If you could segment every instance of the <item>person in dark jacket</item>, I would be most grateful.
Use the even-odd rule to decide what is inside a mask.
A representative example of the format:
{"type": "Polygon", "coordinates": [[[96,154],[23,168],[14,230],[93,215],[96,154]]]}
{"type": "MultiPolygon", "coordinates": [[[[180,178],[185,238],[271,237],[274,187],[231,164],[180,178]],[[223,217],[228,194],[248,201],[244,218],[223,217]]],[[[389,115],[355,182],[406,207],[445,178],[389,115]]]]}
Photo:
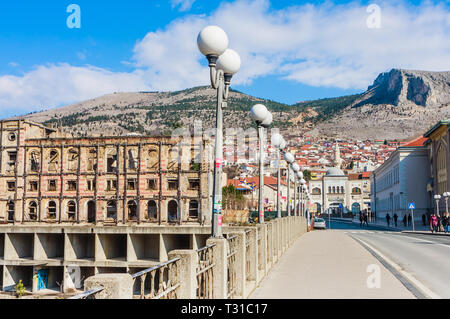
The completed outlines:
{"type": "Polygon", "coordinates": [[[403,223],[405,228],[407,225],[407,219],[406,214],[403,218],[403,223]]]}
{"type": "Polygon", "coordinates": [[[386,214],[386,219],[388,227],[390,226],[390,220],[391,218],[389,214],[390,213],[386,214]]]}
{"type": "Polygon", "coordinates": [[[361,211],[359,214],[360,228],[362,228],[363,224],[363,219],[361,211]]]}
{"type": "Polygon", "coordinates": [[[423,213],[422,218],[423,226],[426,226],[426,215],[424,214],[423,213]]]}
{"type": "Polygon", "coordinates": [[[437,223],[436,232],[441,232],[441,228],[442,224],[441,217],[439,214],[436,215],[437,219],[437,223]]]}
{"type": "Polygon", "coordinates": [[[408,216],[408,226],[411,226],[412,224],[412,218],[410,213],[408,216]]]}
{"type": "Polygon", "coordinates": [[[449,232],[450,224],[450,219],[449,214],[450,213],[446,212],[443,214],[442,221],[442,225],[444,229],[444,232],[447,233],[449,232]]]}
{"type": "Polygon", "coordinates": [[[395,213],[393,216],[394,223],[395,227],[397,227],[398,215],[395,213]]]}

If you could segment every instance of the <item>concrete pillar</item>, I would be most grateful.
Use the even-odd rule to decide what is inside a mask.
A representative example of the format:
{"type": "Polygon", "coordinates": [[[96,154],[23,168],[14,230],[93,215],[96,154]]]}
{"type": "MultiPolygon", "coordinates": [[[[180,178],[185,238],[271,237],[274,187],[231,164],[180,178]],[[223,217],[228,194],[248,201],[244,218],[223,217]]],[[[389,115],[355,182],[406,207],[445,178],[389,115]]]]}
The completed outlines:
{"type": "Polygon", "coordinates": [[[169,260],[176,258],[180,258],[180,261],[178,261],[177,270],[177,278],[180,285],[177,292],[177,299],[196,299],[197,279],[197,275],[198,255],[196,251],[192,250],[174,250],[169,253],[169,260]]]}
{"type": "Polygon", "coordinates": [[[207,245],[216,244],[213,248],[213,259],[215,266],[213,269],[213,299],[227,299],[227,263],[228,241],[224,238],[216,238],[212,237],[207,240],[207,245]]]}
{"type": "Polygon", "coordinates": [[[260,260],[257,261],[261,264],[262,268],[260,271],[258,266],[258,283],[267,273],[267,225],[265,224],[260,224],[256,227],[258,227],[258,237],[260,237],[260,244],[258,247],[258,251],[260,260]]]}
{"type": "Polygon", "coordinates": [[[251,232],[247,233],[247,240],[250,240],[250,253],[249,251],[250,265],[249,274],[247,280],[250,281],[257,281],[258,267],[258,255],[257,236],[258,236],[256,227],[251,232]]]}
{"type": "Polygon", "coordinates": [[[133,299],[133,285],[134,281],[130,274],[116,274],[100,274],[90,277],[85,280],[85,291],[100,287],[105,289],[94,296],[95,299],[133,299]]]}
{"type": "Polygon", "coordinates": [[[237,252],[236,255],[236,261],[235,259],[237,273],[236,274],[236,295],[241,298],[245,298],[246,279],[245,274],[246,276],[246,255],[245,236],[245,232],[241,232],[233,234],[237,236],[236,241],[237,252]]]}

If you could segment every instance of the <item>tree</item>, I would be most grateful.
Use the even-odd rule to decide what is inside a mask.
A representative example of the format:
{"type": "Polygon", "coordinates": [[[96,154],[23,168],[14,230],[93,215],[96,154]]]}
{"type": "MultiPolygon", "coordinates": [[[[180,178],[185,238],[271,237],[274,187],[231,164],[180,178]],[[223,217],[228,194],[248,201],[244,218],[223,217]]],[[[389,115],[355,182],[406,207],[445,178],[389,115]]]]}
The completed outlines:
{"type": "Polygon", "coordinates": [[[304,179],[307,181],[310,181],[312,178],[311,171],[307,170],[304,170],[303,175],[304,175],[304,179]]]}
{"type": "Polygon", "coordinates": [[[228,185],[228,186],[223,187],[222,192],[223,201],[223,205],[224,209],[244,209],[246,206],[246,200],[241,192],[238,190],[232,185],[228,185]]]}

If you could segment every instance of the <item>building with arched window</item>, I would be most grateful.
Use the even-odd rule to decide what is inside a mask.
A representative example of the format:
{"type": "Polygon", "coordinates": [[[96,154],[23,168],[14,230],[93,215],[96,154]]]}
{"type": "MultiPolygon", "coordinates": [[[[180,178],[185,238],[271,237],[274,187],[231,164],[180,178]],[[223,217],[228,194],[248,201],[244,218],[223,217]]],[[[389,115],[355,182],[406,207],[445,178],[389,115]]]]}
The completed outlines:
{"type": "Polygon", "coordinates": [[[336,215],[345,214],[350,212],[357,213],[364,210],[369,210],[370,206],[370,188],[369,179],[360,174],[352,174],[346,175],[340,168],[342,161],[340,157],[340,151],[338,146],[335,147],[335,158],[334,162],[335,166],[328,169],[322,178],[309,181],[309,188],[311,196],[311,203],[315,203],[312,207],[312,212],[319,214],[332,214],[336,215]]]}
{"type": "Polygon", "coordinates": [[[0,223],[24,222],[43,223],[88,223],[112,225],[134,223],[155,223],[162,224],[171,222],[209,224],[211,211],[209,182],[214,169],[210,159],[213,149],[209,139],[197,139],[195,145],[181,144],[182,137],[141,136],[137,135],[102,137],[73,137],[60,135],[57,130],[25,120],[0,121],[0,147],[2,153],[0,157],[0,223]]]}
{"type": "MultiPolygon", "coordinates": [[[[441,195],[446,192],[450,192],[450,131],[449,133],[450,125],[450,120],[444,120],[439,122],[423,135],[430,140],[425,145],[428,150],[428,154],[430,179],[427,188],[429,197],[433,211],[436,211],[436,203],[433,199],[436,194],[441,195]]],[[[444,211],[446,209],[445,200],[442,199],[439,203],[440,211],[444,211]]]]}

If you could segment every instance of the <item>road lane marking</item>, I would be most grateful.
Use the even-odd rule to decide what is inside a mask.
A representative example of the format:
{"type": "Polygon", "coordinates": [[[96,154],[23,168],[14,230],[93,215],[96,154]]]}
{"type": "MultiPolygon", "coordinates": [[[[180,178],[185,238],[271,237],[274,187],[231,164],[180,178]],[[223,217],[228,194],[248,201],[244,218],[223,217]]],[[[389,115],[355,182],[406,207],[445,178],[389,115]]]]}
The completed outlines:
{"type": "Polygon", "coordinates": [[[437,242],[433,242],[429,240],[422,239],[412,236],[404,235],[407,237],[412,239],[421,241],[436,245],[444,246],[445,247],[450,248],[450,246],[448,245],[437,242]]]}
{"type": "Polygon", "coordinates": [[[431,299],[442,299],[440,296],[433,292],[410,274],[403,269],[396,263],[389,258],[384,255],[375,248],[362,239],[350,236],[364,247],[376,258],[400,281],[403,285],[419,299],[424,297],[431,299]]]}

